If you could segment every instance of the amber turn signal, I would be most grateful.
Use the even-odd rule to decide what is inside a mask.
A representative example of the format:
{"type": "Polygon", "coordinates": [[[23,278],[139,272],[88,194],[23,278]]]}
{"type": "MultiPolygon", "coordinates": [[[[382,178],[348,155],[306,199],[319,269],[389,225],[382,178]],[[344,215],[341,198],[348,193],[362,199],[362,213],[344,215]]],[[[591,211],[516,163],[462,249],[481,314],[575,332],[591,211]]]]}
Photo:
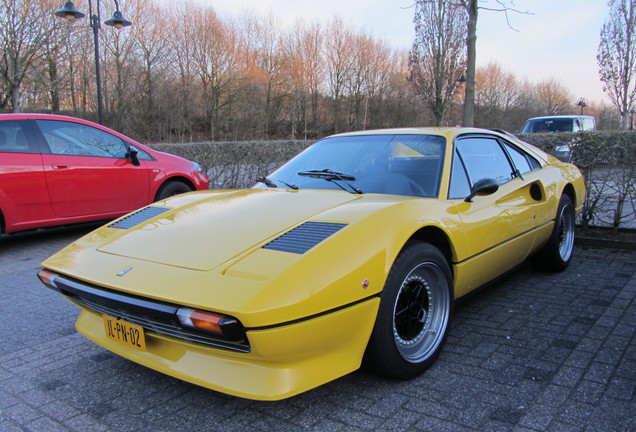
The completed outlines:
{"type": "Polygon", "coordinates": [[[182,308],[177,311],[177,315],[182,325],[202,330],[219,334],[223,334],[223,331],[220,325],[221,321],[224,317],[221,315],[186,308],[182,308]]]}
{"type": "Polygon", "coordinates": [[[57,274],[45,269],[43,269],[39,271],[37,275],[41,282],[48,286],[52,287],[56,287],[55,280],[57,274]]]}
{"type": "Polygon", "coordinates": [[[220,314],[187,308],[179,308],[176,314],[181,324],[186,327],[216,334],[227,340],[237,341],[244,340],[245,336],[245,329],[237,319],[220,314]]]}

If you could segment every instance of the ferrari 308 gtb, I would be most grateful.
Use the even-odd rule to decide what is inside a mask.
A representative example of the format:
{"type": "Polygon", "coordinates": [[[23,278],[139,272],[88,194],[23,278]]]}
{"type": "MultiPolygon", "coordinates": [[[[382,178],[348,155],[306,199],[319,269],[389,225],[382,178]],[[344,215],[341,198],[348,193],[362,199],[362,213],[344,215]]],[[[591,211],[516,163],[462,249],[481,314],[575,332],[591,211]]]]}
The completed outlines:
{"type": "Polygon", "coordinates": [[[573,256],[575,218],[584,205],[585,187],[579,170],[503,132],[463,128],[413,128],[346,133],[321,139],[250,189],[193,192],[156,202],[94,231],[45,260],[39,278],[82,308],[76,328],[92,341],[128,359],[177,378],[229,394],[252,399],[273,400],[293,396],[358,369],[363,364],[384,375],[405,380],[423,373],[437,358],[447,337],[454,301],[531,258],[541,269],[563,271],[573,256]]]}

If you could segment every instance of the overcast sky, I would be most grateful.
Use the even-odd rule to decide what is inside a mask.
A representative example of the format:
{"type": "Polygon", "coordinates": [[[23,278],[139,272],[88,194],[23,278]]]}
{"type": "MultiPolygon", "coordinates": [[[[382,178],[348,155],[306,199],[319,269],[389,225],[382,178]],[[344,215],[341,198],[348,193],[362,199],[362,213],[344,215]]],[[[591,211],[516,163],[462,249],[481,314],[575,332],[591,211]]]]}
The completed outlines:
{"type": "MultiPolygon", "coordinates": [[[[518,10],[529,11],[531,15],[509,13],[510,23],[515,30],[508,27],[504,13],[480,10],[478,24],[477,65],[484,65],[492,61],[498,62],[505,70],[513,73],[520,79],[526,78],[535,83],[552,77],[571,90],[574,105],[582,96],[588,103],[608,101],[602,91],[596,60],[600,29],[608,13],[607,0],[514,0],[518,10]]],[[[334,16],[338,16],[350,25],[383,39],[393,47],[408,50],[414,38],[412,0],[319,0],[310,2],[301,0],[196,0],[202,4],[211,6],[222,16],[236,16],[248,12],[266,13],[271,11],[286,24],[290,24],[301,18],[310,21],[326,22],[334,16]]],[[[495,0],[490,0],[482,4],[496,6],[495,0]]]]}

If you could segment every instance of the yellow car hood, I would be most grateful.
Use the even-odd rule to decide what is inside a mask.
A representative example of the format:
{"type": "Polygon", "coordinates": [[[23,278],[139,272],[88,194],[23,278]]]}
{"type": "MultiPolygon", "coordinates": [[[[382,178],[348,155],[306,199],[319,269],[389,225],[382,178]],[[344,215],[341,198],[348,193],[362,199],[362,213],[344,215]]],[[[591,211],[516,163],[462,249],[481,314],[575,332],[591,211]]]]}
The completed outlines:
{"type": "MultiPolygon", "coordinates": [[[[325,211],[359,198],[358,195],[344,193],[306,190],[298,191],[251,189],[220,193],[197,193],[192,196],[178,197],[150,207],[166,208],[177,207],[121,232],[98,247],[99,252],[167,265],[205,271],[213,269],[244,253],[253,247],[261,245],[300,223],[325,211]],[[190,199],[190,203],[184,205],[182,201],[190,199]]],[[[111,226],[118,226],[116,221],[111,226]]]]}

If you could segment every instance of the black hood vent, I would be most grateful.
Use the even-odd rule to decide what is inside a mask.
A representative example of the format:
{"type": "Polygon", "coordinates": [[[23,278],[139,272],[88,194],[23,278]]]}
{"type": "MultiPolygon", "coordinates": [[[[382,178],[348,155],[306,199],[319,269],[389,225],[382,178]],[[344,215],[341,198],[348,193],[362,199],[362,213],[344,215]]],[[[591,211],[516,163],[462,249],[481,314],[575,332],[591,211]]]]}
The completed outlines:
{"type": "Polygon", "coordinates": [[[146,207],[123,218],[108,226],[112,228],[129,229],[137,225],[147,221],[168,211],[172,209],[161,207],[146,207]]]}
{"type": "Polygon", "coordinates": [[[284,234],[263,246],[263,249],[267,249],[298,254],[303,254],[321,242],[348,225],[343,223],[323,222],[306,222],[301,225],[284,234]]]}

